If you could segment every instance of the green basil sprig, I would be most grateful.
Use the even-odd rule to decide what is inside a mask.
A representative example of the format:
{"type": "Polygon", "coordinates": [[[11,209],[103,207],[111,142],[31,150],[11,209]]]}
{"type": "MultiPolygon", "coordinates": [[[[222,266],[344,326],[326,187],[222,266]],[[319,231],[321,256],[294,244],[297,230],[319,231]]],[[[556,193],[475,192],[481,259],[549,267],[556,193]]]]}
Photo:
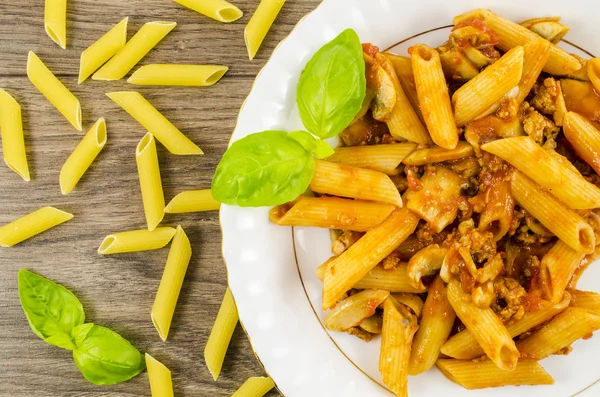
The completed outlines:
{"type": "Polygon", "coordinates": [[[112,384],[128,380],[137,375],[145,369],[145,360],[141,353],[126,340],[116,333],[106,328],[89,323],[85,323],[85,316],[82,304],[73,293],[64,287],[30,271],[21,268],[18,274],[18,287],[21,304],[33,332],[48,343],[72,351],[76,364],[86,379],[95,384],[112,384]]]}

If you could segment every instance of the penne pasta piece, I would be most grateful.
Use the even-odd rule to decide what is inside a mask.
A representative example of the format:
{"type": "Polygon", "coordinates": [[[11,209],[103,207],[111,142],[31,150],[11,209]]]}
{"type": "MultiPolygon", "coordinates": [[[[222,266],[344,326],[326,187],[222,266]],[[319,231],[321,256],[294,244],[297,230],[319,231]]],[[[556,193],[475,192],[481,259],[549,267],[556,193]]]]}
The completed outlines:
{"type": "Polygon", "coordinates": [[[151,317],[154,325],[163,341],[167,340],[168,335],[174,313],[192,253],[190,242],[182,227],[178,226],[174,235],[166,264],[151,312],[151,317]]]}
{"type": "Polygon", "coordinates": [[[243,12],[237,7],[223,0],[174,0],[175,2],[180,4],[183,6],[209,17],[220,22],[229,23],[235,21],[243,16],[243,12]]]}
{"type": "Polygon", "coordinates": [[[331,330],[344,332],[351,328],[359,325],[364,320],[374,315],[377,307],[385,301],[390,294],[388,291],[380,290],[374,290],[368,289],[357,293],[337,303],[327,315],[324,322],[325,326],[331,330]]]}
{"type": "Polygon", "coordinates": [[[391,61],[403,91],[411,104],[414,110],[423,122],[423,117],[420,108],[412,66],[412,60],[408,57],[401,56],[387,52],[383,54],[391,61]]]}
{"type": "Polygon", "coordinates": [[[459,88],[452,96],[452,102],[454,107],[456,122],[457,126],[463,126],[477,118],[485,114],[485,111],[497,103],[521,81],[523,69],[524,50],[521,45],[510,50],[497,61],[485,69],[475,77],[459,88]]]}
{"type": "MultiPolygon", "coordinates": [[[[507,51],[518,46],[522,46],[533,40],[537,40],[540,36],[526,28],[520,25],[498,15],[489,10],[477,9],[455,17],[453,23],[456,25],[476,18],[481,20],[498,36],[500,40],[497,46],[500,50],[507,51]]],[[[582,68],[579,62],[574,56],[570,55],[564,50],[553,44],[550,46],[550,54],[545,66],[544,71],[550,74],[557,75],[563,75],[572,73],[582,68]]]]}
{"type": "Polygon", "coordinates": [[[568,112],[564,121],[563,131],[565,136],[579,157],[591,166],[596,172],[600,174],[600,158],[597,153],[600,153],[600,131],[590,121],[578,114],[573,112],[568,112]]]}
{"type": "Polygon", "coordinates": [[[402,208],[402,199],[398,190],[390,178],[386,175],[377,171],[349,166],[341,165],[321,160],[315,160],[315,168],[313,178],[310,185],[310,189],[315,192],[319,193],[359,199],[376,201],[393,204],[402,208]]]}
{"type": "Polygon", "coordinates": [[[562,93],[565,100],[565,105],[568,111],[571,111],[581,115],[593,123],[596,128],[600,130],[600,94],[589,81],[580,81],[572,79],[561,79],[560,84],[562,93]]]}
{"type": "Polygon", "coordinates": [[[155,140],[151,133],[147,133],[137,146],[136,153],[136,159],[141,190],[148,230],[153,231],[160,223],[164,216],[165,203],[156,148],[155,140]]]}
{"type": "Polygon", "coordinates": [[[175,28],[177,24],[174,22],[168,22],[156,21],[145,23],[132,38],[103,66],[93,74],[92,79],[97,80],[119,80],[125,76],[134,66],[140,62],[142,58],[160,42],[169,32],[175,28]]]}
{"type": "Polygon", "coordinates": [[[250,20],[244,30],[244,38],[250,61],[253,60],[267,34],[284,4],[286,0],[261,0],[250,20]]]}
{"type": "Polygon", "coordinates": [[[104,118],[100,118],[92,127],[75,149],[66,161],[61,170],[60,175],[60,185],[62,194],[65,195],[71,192],[104,147],[107,141],[107,135],[106,124],[104,118]]]}
{"type": "Polygon", "coordinates": [[[567,159],[553,151],[542,149],[531,137],[523,136],[496,140],[482,145],[482,149],[503,159],[540,185],[548,190],[565,204],[573,209],[588,209],[600,207],[600,189],[583,178],[576,170],[567,159]]]}
{"type": "Polygon", "coordinates": [[[579,339],[587,337],[600,328],[600,316],[581,308],[575,307],[569,307],[555,317],[547,324],[542,328],[527,338],[518,342],[517,347],[521,353],[521,358],[526,359],[541,360],[569,346],[579,339]]]}
{"type": "Polygon", "coordinates": [[[0,131],[2,139],[3,157],[7,166],[27,182],[30,181],[30,174],[27,159],[22,122],[21,108],[14,98],[5,91],[0,88],[0,131]]]}
{"type": "Polygon", "coordinates": [[[421,111],[427,128],[434,143],[446,149],[454,149],[458,143],[458,133],[446,81],[438,52],[425,45],[419,45],[409,48],[416,87],[421,111]]]}
{"type": "MultiPolygon", "coordinates": [[[[506,328],[512,338],[520,335],[546,322],[567,308],[571,302],[571,295],[566,292],[563,300],[557,304],[553,304],[548,301],[540,300],[539,307],[525,312],[524,316],[520,319],[506,325],[506,328]]],[[[470,330],[466,329],[452,337],[441,347],[441,354],[458,359],[474,359],[485,354],[474,335],[470,330]]]]}
{"type": "Polygon", "coordinates": [[[73,218],[72,214],[62,211],[52,207],[44,207],[10,223],[0,227],[0,247],[11,247],[54,227],[68,221],[73,218]]]}
{"type": "Polygon", "coordinates": [[[544,279],[542,283],[546,294],[551,301],[556,303],[561,301],[565,290],[576,269],[580,264],[584,258],[585,254],[574,250],[566,244],[560,240],[542,257],[540,270],[541,274],[544,279]]]}
{"type": "Polygon", "coordinates": [[[234,397],[262,397],[272,389],[276,386],[273,381],[270,377],[251,377],[245,381],[243,385],[231,396],[234,397]]]}
{"type": "Polygon", "coordinates": [[[179,130],[167,119],[149,102],[139,93],[134,91],[109,92],[106,95],[128,113],[146,129],[156,137],[171,153],[179,155],[192,155],[203,154],[202,150],[196,145],[179,130]]]}
{"type": "Polygon", "coordinates": [[[460,281],[453,279],[448,283],[447,295],[450,303],[458,316],[465,326],[473,335],[487,356],[501,369],[507,371],[511,371],[516,367],[519,353],[511,336],[501,321],[492,310],[492,308],[482,309],[473,303],[470,294],[464,292],[461,285],[460,281]]]}
{"type": "Polygon", "coordinates": [[[395,305],[391,297],[384,302],[383,326],[382,331],[382,338],[379,362],[379,369],[382,375],[383,381],[396,396],[404,397],[408,397],[408,368],[413,338],[418,328],[417,318],[411,313],[401,304],[395,305]]]}
{"type": "Polygon", "coordinates": [[[339,256],[333,259],[326,270],[324,278],[323,301],[322,305],[324,310],[331,308],[342,298],[344,294],[360,281],[381,261],[400,245],[408,236],[414,232],[418,223],[418,218],[406,209],[401,209],[394,212],[381,224],[368,232],[358,241],[339,256]]]}
{"type": "Polygon", "coordinates": [[[126,17],[112,28],[105,34],[82,52],[80,59],[80,66],[78,82],[80,84],[82,83],[119,51],[125,46],[127,39],[127,33],[128,17],[126,17]]]}
{"type": "Polygon", "coordinates": [[[172,239],[176,232],[175,228],[167,227],[159,227],[152,231],[146,229],[140,230],[129,231],[112,234],[106,237],[101,244],[98,250],[98,254],[105,255],[121,253],[135,252],[160,249],[167,245],[172,239]]]}
{"type": "Polygon", "coordinates": [[[587,70],[587,75],[594,88],[598,92],[600,92],[600,58],[593,58],[589,60],[588,59],[586,68],[587,70]]]}
{"type": "Polygon", "coordinates": [[[152,397],[174,397],[172,382],[171,371],[163,364],[154,358],[149,354],[145,352],[145,359],[152,397]]]}
{"type": "Polygon", "coordinates": [[[27,74],[29,79],[32,83],[56,108],[78,131],[82,131],[82,119],[80,102],[56,77],[46,66],[34,52],[30,51],[28,55],[27,70],[27,74]]]}
{"type": "Polygon", "coordinates": [[[204,190],[196,190],[183,192],[174,197],[165,208],[165,213],[180,213],[199,212],[215,210],[220,210],[220,203],[213,198],[211,189],[206,189],[204,190]]]}
{"type": "Polygon", "coordinates": [[[491,232],[494,236],[495,241],[501,240],[509,231],[512,226],[514,215],[515,200],[511,190],[511,181],[510,174],[500,173],[497,179],[491,183],[491,185],[484,194],[485,206],[481,213],[478,228],[481,230],[491,232]]]}
{"type": "Polygon", "coordinates": [[[152,64],[143,66],[136,70],[128,80],[128,83],[136,85],[178,86],[210,86],[219,81],[228,70],[226,66],[210,65],[194,65],[172,64],[152,64]]]}
{"type": "Polygon", "coordinates": [[[600,315],[600,294],[593,292],[575,290],[570,292],[573,298],[571,306],[581,308],[590,311],[596,315],[600,315]]]}
{"type": "Polygon", "coordinates": [[[543,368],[537,361],[526,360],[518,362],[514,370],[510,371],[504,371],[500,369],[490,360],[477,361],[473,361],[449,359],[440,359],[435,363],[441,372],[451,381],[469,390],[506,386],[541,385],[547,385],[554,384],[554,380],[543,368]]]}
{"type": "Polygon", "coordinates": [[[330,162],[362,168],[366,168],[385,173],[388,175],[397,175],[400,171],[398,167],[405,158],[416,148],[416,143],[406,143],[373,145],[369,145],[337,148],[334,154],[325,159],[330,162]]]}
{"type": "Polygon", "coordinates": [[[542,71],[548,59],[550,53],[550,49],[552,45],[549,41],[541,39],[537,39],[531,41],[524,45],[524,49],[523,70],[521,80],[518,85],[519,90],[515,99],[518,104],[522,104],[530,92],[542,71]]]}
{"type": "Polygon", "coordinates": [[[447,161],[460,159],[469,157],[474,155],[474,148],[467,142],[460,141],[454,149],[447,149],[440,147],[436,147],[417,149],[404,158],[405,159],[401,162],[406,165],[419,166],[447,161]]]}
{"type": "Polygon", "coordinates": [[[277,206],[270,211],[270,218],[272,222],[282,226],[312,226],[333,229],[340,229],[358,231],[367,231],[381,224],[391,213],[396,207],[390,204],[371,202],[359,200],[351,200],[334,197],[314,197],[300,196],[295,202],[277,206]]]}
{"type": "Polygon", "coordinates": [[[574,211],[568,208],[562,203],[526,176],[519,172],[514,172],[511,184],[512,193],[516,201],[542,224],[568,246],[577,252],[588,253],[593,252],[595,245],[595,236],[592,227],[578,214],[574,211]]]}
{"type": "Polygon", "coordinates": [[[44,27],[46,32],[49,37],[63,49],[66,49],[67,43],[66,35],[67,13],[67,0],[45,0],[44,17],[44,27]]]}
{"type": "Polygon", "coordinates": [[[231,338],[239,319],[237,309],[231,292],[228,288],[216,319],[204,351],[204,356],[206,364],[215,381],[218,379],[231,338]]]}

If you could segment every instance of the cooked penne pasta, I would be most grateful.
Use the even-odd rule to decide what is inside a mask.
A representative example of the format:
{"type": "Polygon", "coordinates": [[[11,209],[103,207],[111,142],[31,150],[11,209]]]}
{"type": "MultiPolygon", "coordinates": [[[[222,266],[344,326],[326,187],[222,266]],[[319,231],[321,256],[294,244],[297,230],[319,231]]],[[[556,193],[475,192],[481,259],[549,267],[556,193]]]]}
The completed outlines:
{"type": "Polygon", "coordinates": [[[230,290],[228,288],[216,319],[204,351],[204,356],[206,364],[215,381],[218,379],[231,338],[239,319],[237,308],[230,290]]]}
{"type": "Polygon", "coordinates": [[[244,31],[244,38],[250,61],[253,60],[267,34],[284,4],[286,0],[261,0],[258,6],[247,25],[244,31]]]}
{"type": "Polygon", "coordinates": [[[65,195],[71,192],[80,180],[104,147],[107,141],[107,137],[106,124],[104,118],[100,118],[92,127],[75,149],[66,161],[61,170],[60,175],[60,185],[62,194],[65,195]]]}
{"type": "MultiPolygon", "coordinates": [[[[537,40],[540,36],[526,28],[494,13],[489,10],[477,9],[458,16],[454,18],[454,25],[472,20],[476,18],[482,20],[500,39],[498,46],[501,50],[506,51],[518,46],[522,46],[533,40],[537,40]]],[[[582,67],[576,58],[552,43],[550,51],[549,57],[544,68],[545,72],[556,75],[563,75],[575,72],[582,67]]]]}
{"type": "Polygon", "coordinates": [[[12,96],[2,89],[0,89],[0,131],[2,139],[2,145],[4,161],[8,167],[26,181],[30,181],[30,174],[27,159],[22,122],[21,107],[12,96]]]}
{"type": "Polygon", "coordinates": [[[569,346],[577,340],[582,338],[587,337],[600,328],[600,316],[581,308],[575,307],[569,307],[551,320],[550,322],[527,338],[518,342],[517,345],[523,359],[541,360],[569,346]]]}
{"type": "Polygon", "coordinates": [[[411,104],[414,110],[423,122],[423,119],[418,98],[414,77],[411,58],[397,55],[387,52],[384,55],[391,61],[403,91],[411,104]]]}
{"type": "Polygon", "coordinates": [[[600,294],[593,292],[575,290],[570,292],[573,298],[571,306],[581,308],[590,311],[595,314],[600,315],[600,294]]]}
{"type": "Polygon", "coordinates": [[[588,209],[600,207],[600,189],[583,178],[565,158],[552,151],[543,149],[531,137],[513,137],[493,141],[482,145],[482,149],[503,159],[543,187],[547,189],[555,196],[572,209],[588,209]]]}
{"type": "Polygon", "coordinates": [[[518,171],[513,174],[513,178],[511,184],[512,193],[517,202],[569,247],[578,252],[587,253],[593,252],[595,245],[595,236],[592,227],[578,214],[567,207],[544,189],[518,171]]]}
{"type": "Polygon", "coordinates": [[[276,386],[273,381],[270,377],[251,377],[245,381],[243,385],[231,396],[234,397],[262,397],[272,389],[276,386]]]}
{"type": "Polygon", "coordinates": [[[465,293],[462,288],[460,281],[453,279],[448,283],[447,295],[450,303],[458,316],[465,326],[473,335],[485,353],[500,369],[508,371],[513,370],[516,366],[519,357],[519,353],[511,336],[501,321],[490,308],[482,309],[473,303],[470,294],[465,293]]]}
{"type": "Polygon", "coordinates": [[[600,92],[600,58],[593,58],[589,60],[588,59],[586,69],[587,67],[587,75],[590,81],[594,87],[596,91],[600,92]]]}
{"type": "Polygon", "coordinates": [[[489,66],[476,76],[458,89],[452,96],[452,102],[454,106],[456,122],[457,126],[463,126],[478,117],[484,115],[487,110],[499,101],[521,81],[523,69],[524,50],[521,45],[510,50],[496,62],[489,66]]]}
{"type": "Polygon", "coordinates": [[[412,256],[407,265],[407,271],[410,282],[413,287],[420,290],[424,290],[426,289],[422,281],[422,277],[433,275],[442,267],[443,262],[448,250],[436,244],[432,244],[420,250],[412,256]]]}
{"type": "Polygon", "coordinates": [[[160,223],[164,216],[164,212],[165,204],[159,165],[154,137],[151,133],[147,133],[137,146],[136,153],[136,159],[141,190],[148,230],[153,231],[160,223]]]}
{"type": "Polygon", "coordinates": [[[465,388],[470,390],[513,385],[513,386],[534,385],[547,385],[554,384],[554,380],[543,368],[537,361],[525,360],[519,361],[513,371],[505,371],[498,368],[491,360],[473,361],[449,359],[440,359],[435,363],[441,372],[450,380],[465,388]]]}
{"type": "Polygon", "coordinates": [[[167,339],[175,309],[187,270],[192,253],[190,242],[182,227],[178,226],[174,235],[166,264],[151,312],[151,317],[154,325],[163,341],[167,339]]]}
{"type": "Polygon", "coordinates": [[[134,36],[103,66],[93,74],[92,79],[97,80],[118,80],[122,78],[153,48],[172,30],[177,26],[176,22],[166,22],[156,21],[145,23],[134,36]]]}
{"type": "Polygon", "coordinates": [[[149,354],[145,352],[145,359],[152,397],[174,397],[172,382],[171,371],[163,364],[154,358],[149,354]]]}
{"type": "Polygon", "coordinates": [[[386,175],[377,171],[349,166],[341,165],[321,160],[315,160],[315,171],[310,185],[310,189],[317,193],[328,194],[351,198],[376,201],[393,204],[402,208],[402,199],[398,190],[390,178],[386,175]]]}
{"type": "MultiPolygon", "coordinates": [[[[522,318],[506,325],[506,328],[512,338],[520,335],[549,320],[567,308],[571,302],[571,294],[565,293],[563,300],[557,304],[553,304],[548,301],[540,300],[540,307],[530,311],[526,311],[522,318]]],[[[474,359],[485,354],[474,335],[470,330],[466,329],[452,337],[441,347],[441,354],[458,359],[474,359]]]]}
{"type": "Polygon", "coordinates": [[[566,244],[560,240],[542,257],[540,271],[544,280],[542,284],[544,286],[546,294],[551,301],[556,303],[562,300],[565,289],[576,269],[584,258],[585,254],[574,250],[566,244]]]}
{"type": "Polygon", "coordinates": [[[80,102],[56,77],[46,66],[34,52],[30,51],[28,55],[27,70],[28,77],[31,82],[56,108],[78,131],[82,131],[82,119],[80,102]]]}
{"type": "Polygon", "coordinates": [[[223,0],[173,0],[183,6],[209,17],[220,22],[230,23],[236,20],[243,16],[243,12],[237,7],[223,0]]]}
{"type": "Polygon", "coordinates": [[[160,249],[167,245],[172,239],[175,234],[176,230],[170,227],[160,227],[150,231],[146,229],[122,232],[109,235],[102,242],[98,250],[98,254],[104,255],[160,249]]]}
{"type": "Polygon", "coordinates": [[[10,223],[0,227],[0,247],[11,247],[45,231],[68,221],[73,218],[72,214],[62,211],[52,207],[44,207],[10,223]]]}
{"type": "Polygon", "coordinates": [[[365,276],[382,260],[386,257],[404,241],[408,236],[414,232],[419,221],[417,217],[404,208],[394,212],[381,224],[368,232],[356,243],[330,263],[325,273],[322,309],[326,310],[334,306],[346,292],[358,283],[365,276]]]}
{"type": "Polygon", "coordinates": [[[286,204],[273,208],[270,212],[271,221],[282,226],[312,226],[324,228],[360,231],[367,231],[381,224],[391,213],[396,207],[390,204],[371,202],[359,200],[351,200],[334,197],[314,197],[300,196],[295,202],[286,204]]]}
{"type": "Polygon", "coordinates": [[[458,133],[446,81],[438,52],[432,48],[425,45],[418,45],[410,48],[409,52],[411,56],[412,66],[420,107],[427,128],[434,143],[446,149],[454,149],[458,143],[458,133]]]}
{"type": "Polygon", "coordinates": [[[568,112],[565,118],[563,130],[565,136],[571,144],[579,157],[587,163],[598,173],[600,173],[600,158],[598,154],[600,151],[600,132],[590,121],[578,114],[573,112],[568,112]]]}
{"type": "Polygon", "coordinates": [[[44,19],[44,27],[46,32],[49,37],[63,49],[66,49],[67,43],[66,35],[67,13],[67,0],[45,0],[44,19]]]}
{"type": "Polygon", "coordinates": [[[353,295],[337,303],[327,315],[324,322],[325,326],[330,330],[343,332],[353,327],[357,326],[364,320],[374,315],[377,307],[385,301],[390,294],[388,291],[367,289],[353,295]]]}
{"type": "Polygon", "coordinates": [[[406,165],[416,166],[420,166],[435,163],[466,158],[471,156],[475,153],[473,147],[467,142],[460,141],[454,149],[447,149],[440,147],[435,147],[419,149],[415,150],[405,157],[402,163],[406,165]]]}
{"type": "Polygon", "coordinates": [[[480,216],[479,225],[479,229],[490,232],[494,235],[495,242],[501,240],[509,231],[513,223],[515,202],[511,189],[511,184],[510,175],[502,174],[488,189],[485,193],[485,206],[480,216]]]}
{"type": "Polygon", "coordinates": [[[334,154],[326,158],[327,161],[340,164],[362,168],[366,168],[382,172],[388,175],[394,175],[398,174],[400,170],[398,168],[401,163],[416,147],[416,143],[400,143],[396,144],[371,145],[348,147],[341,147],[336,149],[334,154]]]}
{"type": "Polygon", "coordinates": [[[532,89],[547,61],[550,53],[551,44],[549,41],[540,39],[530,41],[524,45],[524,49],[523,70],[521,80],[518,85],[519,90],[515,99],[519,105],[524,101],[532,89]]]}
{"type": "Polygon", "coordinates": [[[80,60],[80,66],[78,82],[80,84],[82,83],[112,57],[125,46],[127,39],[127,31],[128,17],[126,17],[112,28],[105,34],[82,52],[80,60]]]}
{"type": "Polygon", "coordinates": [[[213,85],[221,79],[228,69],[227,67],[215,65],[194,65],[172,64],[153,64],[143,66],[136,70],[128,80],[128,83],[136,85],[178,86],[209,86],[213,85]]]}
{"type": "Polygon", "coordinates": [[[379,369],[382,374],[383,381],[396,396],[404,397],[408,397],[408,368],[413,338],[418,328],[417,318],[411,313],[401,304],[393,304],[393,298],[388,298],[384,303],[384,308],[382,338],[379,362],[379,369]]]}
{"type": "Polygon", "coordinates": [[[179,130],[167,119],[149,102],[139,93],[134,91],[124,91],[107,93],[106,95],[135,119],[146,129],[156,137],[171,153],[179,155],[192,155],[203,154],[202,150],[196,145],[179,130]]]}
{"type": "Polygon", "coordinates": [[[179,213],[200,212],[214,210],[219,210],[221,204],[213,198],[211,189],[207,189],[205,190],[196,190],[183,192],[174,197],[165,208],[165,213],[179,213]]]}

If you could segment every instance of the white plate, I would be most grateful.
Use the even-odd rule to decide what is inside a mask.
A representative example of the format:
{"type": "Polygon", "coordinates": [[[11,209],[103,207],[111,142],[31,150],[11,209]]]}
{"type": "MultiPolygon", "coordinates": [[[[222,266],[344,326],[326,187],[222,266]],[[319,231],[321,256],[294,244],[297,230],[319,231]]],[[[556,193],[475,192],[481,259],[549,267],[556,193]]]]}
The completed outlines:
{"type": "MultiPolygon", "coordinates": [[[[330,240],[327,230],[277,227],[268,221],[268,208],[251,209],[223,206],[220,211],[223,234],[223,253],[228,269],[229,283],[239,309],[240,318],[263,365],[285,396],[335,396],[354,397],[391,395],[381,383],[377,367],[379,340],[368,344],[344,334],[327,332],[322,325],[321,284],[314,275],[315,268],[330,256],[330,240]]],[[[384,49],[417,35],[396,47],[393,52],[404,54],[409,45],[419,42],[438,45],[447,37],[448,29],[424,32],[449,25],[453,17],[472,8],[489,8],[513,20],[523,20],[534,17],[561,15],[566,25],[572,28],[566,39],[594,54],[600,54],[600,24],[596,21],[600,7],[596,0],[561,1],[557,0],[452,0],[325,0],[318,8],[299,23],[287,39],[283,41],[257,79],[250,95],[242,108],[232,142],[252,133],[270,129],[294,130],[302,127],[295,104],[296,86],[302,69],[314,52],[346,28],[356,29],[362,42],[370,42],[384,49]]],[[[535,387],[512,387],[474,391],[467,391],[447,380],[436,369],[409,379],[409,393],[411,397],[435,396],[456,397],[460,396],[489,397],[510,395],[514,397],[557,396],[600,396],[600,371],[597,358],[600,354],[600,337],[575,343],[573,352],[568,357],[554,356],[543,361],[543,365],[555,379],[556,385],[535,387]]],[[[582,289],[600,291],[600,267],[591,266],[580,285],[582,289]]],[[[561,43],[572,52],[580,51],[565,43],[561,43]]]]}

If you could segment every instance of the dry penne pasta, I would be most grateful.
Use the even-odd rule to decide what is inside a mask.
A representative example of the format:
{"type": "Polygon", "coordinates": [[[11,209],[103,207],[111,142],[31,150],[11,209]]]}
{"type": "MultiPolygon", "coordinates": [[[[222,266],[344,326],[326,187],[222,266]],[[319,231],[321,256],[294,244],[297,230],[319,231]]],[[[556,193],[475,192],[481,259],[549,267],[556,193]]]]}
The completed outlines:
{"type": "Polygon", "coordinates": [[[342,165],[337,164],[321,160],[315,160],[315,171],[310,185],[310,189],[317,193],[328,194],[351,198],[376,201],[393,204],[402,208],[402,199],[398,190],[390,178],[386,175],[380,172],[368,169],[342,165]]]}
{"type": "Polygon", "coordinates": [[[597,173],[600,173],[600,158],[597,153],[600,153],[600,132],[590,121],[578,114],[573,112],[568,112],[565,118],[564,123],[563,131],[566,138],[570,142],[578,156],[591,166],[597,173]]]}
{"type": "Polygon", "coordinates": [[[435,147],[419,149],[415,150],[405,157],[402,163],[406,165],[419,166],[452,160],[456,160],[469,157],[475,153],[473,147],[467,142],[462,141],[457,143],[456,147],[453,149],[447,149],[440,147],[435,147]]]}
{"type": "Polygon", "coordinates": [[[571,305],[572,306],[581,308],[592,312],[600,316],[600,294],[594,292],[575,290],[570,291],[573,299],[571,305]]]}
{"type": "Polygon", "coordinates": [[[25,146],[21,110],[20,106],[13,97],[8,94],[5,90],[0,89],[0,131],[2,139],[3,158],[7,166],[26,181],[30,181],[30,175],[25,146]]]}
{"type": "Polygon", "coordinates": [[[181,226],[178,226],[172,241],[170,250],[163,274],[151,312],[152,321],[159,334],[160,338],[164,341],[167,339],[175,309],[187,270],[192,253],[191,245],[187,236],[181,226]]]}
{"type": "Polygon", "coordinates": [[[513,385],[513,386],[534,385],[547,385],[554,384],[554,380],[543,368],[537,361],[525,360],[520,360],[513,371],[505,371],[498,368],[491,360],[476,361],[448,359],[441,359],[436,362],[437,366],[444,375],[453,382],[458,384],[463,387],[470,390],[513,385]]]}
{"type": "Polygon", "coordinates": [[[403,91],[407,97],[414,110],[422,121],[424,120],[421,112],[412,66],[411,58],[397,55],[387,52],[384,55],[391,61],[403,91]]]}
{"type": "Polygon", "coordinates": [[[137,146],[136,153],[136,159],[141,190],[148,230],[153,231],[160,223],[164,216],[165,203],[155,141],[152,133],[147,133],[137,146]]]}
{"type": "Polygon", "coordinates": [[[172,382],[171,371],[163,364],[154,358],[149,354],[145,352],[145,359],[152,397],[174,397],[172,382]]]}
{"type": "Polygon", "coordinates": [[[84,137],[66,161],[63,166],[60,173],[60,185],[62,194],[65,195],[71,192],[80,180],[104,147],[107,141],[107,135],[106,124],[104,118],[100,118],[92,127],[84,137]]]}
{"type": "Polygon", "coordinates": [[[594,58],[587,61],[587,65],[586,67],[587,71],[587,75],[595,90],[600,92],[600,58],[594,58]]]}
{"type": "Polygon", "coordinates": [[[68,221],[73,218],[72,214],[62,211],[52,207],[44,207],[20,218],[10,223],[0,227],[0,247],[11,247],[45,231],[68,221]]]}
{"type": "MultiPolygon", "coordinates": [[[[360,280],[352,288],[361,289],[380,289],[389,291],[393,293],[401,292],[416,293],[426,292],[427,290],[424,286],[416,288],[412,286],[410,282],[406,264],[401,263],[392,269],[385,269],[380,266],[376,266],[372,269],[360,280]]],[[[330,262],[327,262],[317,268],[316,273],[317,277],[323,282],[325,273],[330,262]]]]}
{"type": "Polygon", "coordinates": [[[202,150],[196,145],[179,130],[167,119],[149,102],[139,93],[134,91],[124,91],[107,93],[107,96],[122,108],[151,133],[173,154],[184,155],[192,155],[203,154],[202,150]]]}
{"type": "Polygon", "coordinates": [[[595,236],[592,227],[578,214],[574,211],[568,208],[561,202],[533,181],[518,171],[513,174],[511,185],[512,194],[519,205],[528,211],[548,229],[567,245],[575,251],[585,253],[589,253],[593,252],[595,245],[595,236]]]}
{"type": "Polygon", "coordinates": [[[516,98],[517,103],[520,104],[524,101],[532,89],[547,61],[550,53],[551,43],[546,40],[540,39],[530,41],[524,45],[524,49],[523,70],[521,80],[518,85],[518,92],[516,98]]]}
{"type": "Polygon", "coordinates": [[[261,0],[258,6],[253,14],[244,31],[244,38],[248,54],[250,60],[253,60],[267,34],[284,4],[286,0],[261,0]]]}
{"type": "Polygon", "coordinates": [[[183,6],[209,17],[218,21],[227,23],[235,21],[243,16],[243,12],[237,7],[223,0],[173,0],[183,6]]]}
{"type": "Polygon", "coordinates": [[[168,22],[157,21],[146,23],[111,59],[92,75],[92,79],[97,80],[118,80],[124,77],[129,71],[177,25],[175,22],[168,22]]]}
{"type": "Polygon", "coordinates": [[[585,254],[574,250],[566,244],[560,240],[542,257],[540,271],[544,280],[542,284],[544,286],[546,294],[551,301],[556,303],[562,300],[565,289],[576,269],[584,258],[585,254]]]}
{"type": "Polygon", "coordinates": [[[351,296],[337,303],[326,316],[324,323],[327,328],[334,331],[346,331],[351,328],[357,326],[365,319],[374,315],[377,307],[385,301],[390,294],[388,291],[367,289],[351,296]]]}
{"type": "Polygon", "coordinates": [[[237,308],[230,290],[227,288],[225,295],[204,351],[204,356],[206,364],[215,381],[218,379],[231,338],[239,319],[237,308]]]}
{"type": "Polygon", "coordinates": [[[276,386],[273,381],[270,377],[251,377],[245,381],[243,385],[231,396],[234,397],[262,397],[272,389],[276,386]]]}
{"type": "Polygon", "coordinates": [[[205,190],[196,190],[183,192],[174,197],[165,208],[165,213],[179,213],[200,212],[214,210],[219,210],[221,204],[213,198],[211,189],[207,189],[205,190]]]}
{"type": "Polygon", "coordinates": [[[358,200],[351,200],[334,197],[313,197],[301,196],[294,202],[273,208],[270,212],[270,220],[281,226],[311,226],[334,229],[341,229],[359,231],[367,231],[381,224],[391,213],[396,207],[391,204],[373,202],[358,200]]]}
{"type": "Polygon", "coordinates": [[[82,52],[80,59],[80,66],[78,82],[79,84],[83,83],[86,79],[125,46],[127,39],[127,33],[128,17],[126,17],[112,28],[105,34],[82,52]]]}
{"type": "Polygon", "coordinates": [[[67,43],[66,35],[67,13],[67,0],[45,0],[44,19],[44,27],[46,32],[49,37],[63,49],[66,49],[67,43]]]}
{"type": "Polygon", "coordinates": [[[374,145],[347,147],[341,147],[336,149],[334,154],[326,158],[327,161],[340,164],[362,168],[366,168],[382,172],[388,175],[395,175],[399,173],[399,167],[401,163],[416,147],[416,143],[398,143],[396,144],[374,145]]]}
{"type": "Polygon", "coordinates": [[[160,227],[150,231],[146,229],[122,232],[109,235],[102,242],[98,250],[98,254],[104,255],[131,252],[135,252],[159,249],[167,245],[172,239],[176,232],[176,229],[169,227],[160,227]]]}
{"type": "Polygon", "coordinates": [[[437,51],[425,45],[418,45],[410,48],[409,52],[411,56],[412,66],[420,107],[427,128],[434,143],[446,149],[454,149],[458,143],[458,132],[447,85],[439,55],[437,51]]]}
{"type": "Polygon", "coordinates": [[[29,79],[32,83],[56,108],[78,131],[82,131],[82,119],[80,102],[56,77],[46,66],[34,52],[30,51],[28,55],[27,70],[27,74],[29,79]]]}
{"type": "Polygon", "coordinates": [[[227,67],[215,65],[194,65],[172,64],[153,64],[143,66],[136,70],[128,79],[128,83],[136,85],[178,86],[209,86],[213,85],[221,79],[228,69],[227,67]]]}

